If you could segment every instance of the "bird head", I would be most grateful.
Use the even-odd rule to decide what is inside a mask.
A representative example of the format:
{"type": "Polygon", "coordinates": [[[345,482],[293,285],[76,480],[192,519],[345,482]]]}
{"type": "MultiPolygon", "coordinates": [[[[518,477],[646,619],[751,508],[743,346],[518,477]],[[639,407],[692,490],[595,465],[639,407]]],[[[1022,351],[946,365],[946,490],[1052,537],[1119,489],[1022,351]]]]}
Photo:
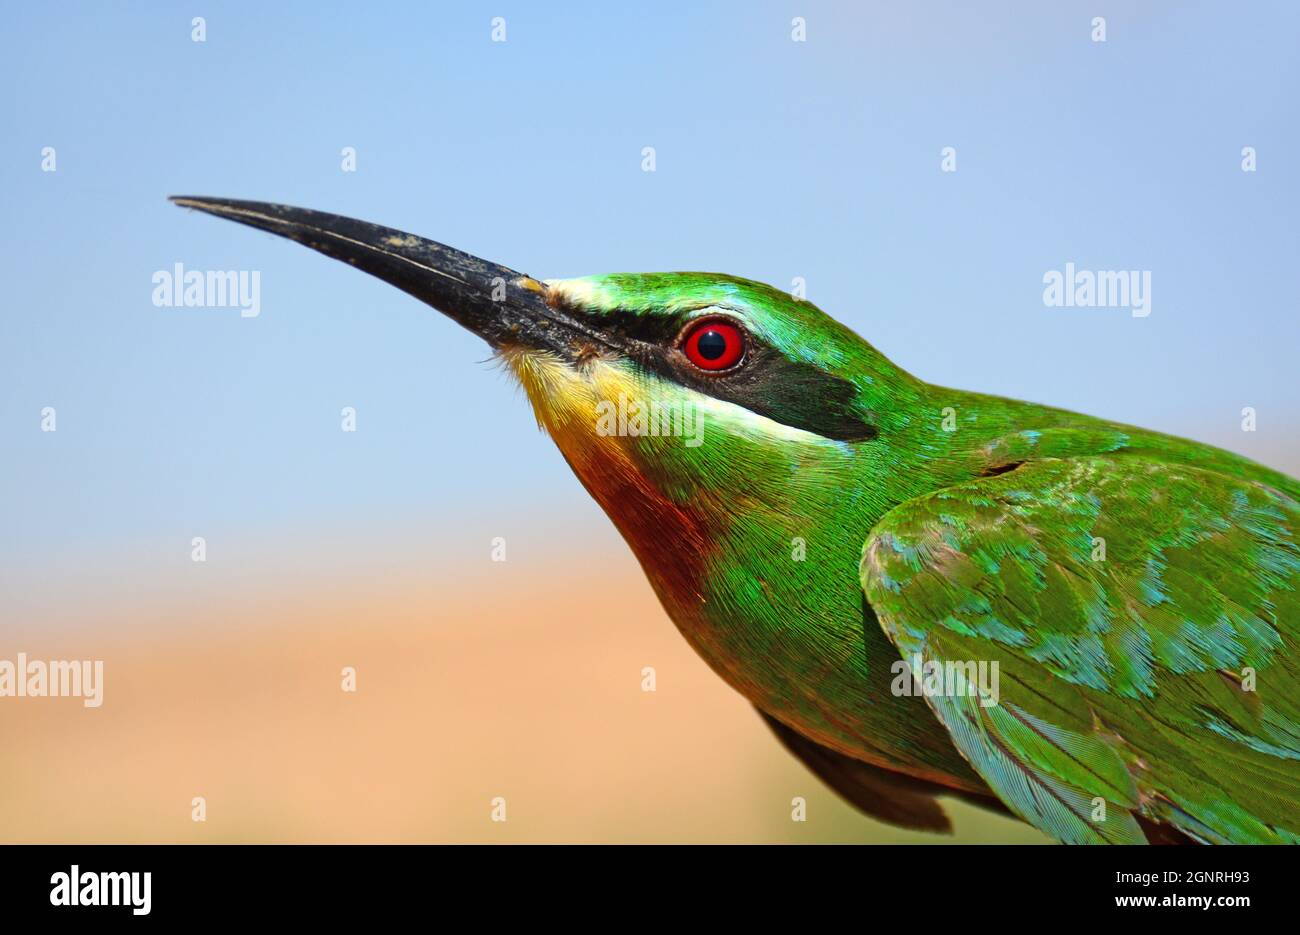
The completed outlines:
{"type": "Polygon", "coordinates": [[[845,508],[846,475],[890,468],[890,436],[908,431],[908,410],[922,387],[855,334],[804,300],[753,281],[712,273],[620,274],[542,281],[418,236],[341,216],[276,204],[198,197],[174,197],[174,203],[278,234],[370,273],[422,300],[486,340],[527,393],[541,426],[549,433],[579,478],[625,535],[663,596],[686,600],[697,594],[710,555],[729,540],[751,542],[754,523],[766,522],[774,538],[806,527],[810,513],[845,508]]]}

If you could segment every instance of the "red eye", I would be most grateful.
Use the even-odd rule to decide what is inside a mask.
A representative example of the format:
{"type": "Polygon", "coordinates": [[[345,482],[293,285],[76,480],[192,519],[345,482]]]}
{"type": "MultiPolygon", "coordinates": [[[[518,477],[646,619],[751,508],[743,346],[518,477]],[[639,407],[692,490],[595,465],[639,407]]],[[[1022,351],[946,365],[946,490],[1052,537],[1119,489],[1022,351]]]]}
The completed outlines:
{"type": "Polygon", "coordinates": [[[690,361],[699,368],[710,371],[720,371],[734,366],[742,358],[745,348],[744,338],[739,328],[725,321],[714,320],[697,323],[686,333],[682,346],[684,352],[690,361]]]}

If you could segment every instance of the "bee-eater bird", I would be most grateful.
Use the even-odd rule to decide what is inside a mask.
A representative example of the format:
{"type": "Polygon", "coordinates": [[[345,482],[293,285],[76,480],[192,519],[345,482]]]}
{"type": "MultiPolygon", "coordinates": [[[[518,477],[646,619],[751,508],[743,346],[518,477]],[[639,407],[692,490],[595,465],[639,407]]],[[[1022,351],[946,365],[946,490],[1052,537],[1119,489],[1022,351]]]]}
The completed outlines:
{"type": "Polygon", "coordinates": [[[544,430],[628,542],[671,619],[711,668],[755,706],[787,747],[839,793],[873,816],[908,827],[945,831],[949,821],[934,797],[947,794],[1008,811],[1064,843],[1297,842],[1300,822],[1300,482],[1239,456],[1203,444],[1036,404],[939,387],[913,377],[810,303],[753,281],[711,273],[614,274],[544,282],[414,235],[344,217],[276,204],[178,196],[173,202],[283,236],[368,272],[429,304],[485,339],[522,385],[544,430]],[[698,439],[635,415],[691,413],[698,439]]]}

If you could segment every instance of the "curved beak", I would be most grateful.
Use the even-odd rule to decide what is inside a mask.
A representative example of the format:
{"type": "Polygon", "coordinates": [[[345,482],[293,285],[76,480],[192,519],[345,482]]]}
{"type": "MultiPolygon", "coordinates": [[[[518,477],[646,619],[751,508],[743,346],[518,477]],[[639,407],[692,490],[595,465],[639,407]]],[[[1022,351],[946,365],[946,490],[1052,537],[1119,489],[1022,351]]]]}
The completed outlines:
{"type": "Polygon", "coordinates": [[[419,236],[351,218],[281,204],[192,196],[173,196],[170,202],[283,236],[363,270],[438,309],[497,348],[508,343],[549,350],[571,359],[575,340],[601,340],[587,324],[549,305],[547,285],[529,276],[419,236]]]}

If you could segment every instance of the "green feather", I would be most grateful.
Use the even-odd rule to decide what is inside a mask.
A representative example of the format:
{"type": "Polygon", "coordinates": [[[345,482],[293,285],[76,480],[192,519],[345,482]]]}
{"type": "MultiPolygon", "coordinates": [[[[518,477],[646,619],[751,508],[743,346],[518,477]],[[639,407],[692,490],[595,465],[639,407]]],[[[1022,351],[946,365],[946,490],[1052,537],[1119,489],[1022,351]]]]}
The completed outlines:
{"type": "Polygon", "coordinates": [[[1136,454],[1032,461],[1007,474],[967,482],[905,502],[885,515],[870,533],[861,563],[862,585],[886,632],[906,659],[915,654],[927,661],[984,660],[1000,665],[998,704],[985,707],[972,697],[926,697],[964,755],[1013,812],[1068,843],[1143,840],[1134,816],[1167,823],[1202,841],[1267,843],[1295,840],[1300,829],[1300,706],[1294,690],[1300,670],[1300,596],[1299,504],[1293,497],[1265,484],[1136,454]],[[1238,682],[1253,673],[1255,691],[1245,691],[1238,682]],[[1093,547],[1106,532],[1104,559],[1093,547]],[[991,618],[1006,626],[1001,633],[986,623],[991,618]],[[952,573],[978,567],[978,576],[952,573]]]}

